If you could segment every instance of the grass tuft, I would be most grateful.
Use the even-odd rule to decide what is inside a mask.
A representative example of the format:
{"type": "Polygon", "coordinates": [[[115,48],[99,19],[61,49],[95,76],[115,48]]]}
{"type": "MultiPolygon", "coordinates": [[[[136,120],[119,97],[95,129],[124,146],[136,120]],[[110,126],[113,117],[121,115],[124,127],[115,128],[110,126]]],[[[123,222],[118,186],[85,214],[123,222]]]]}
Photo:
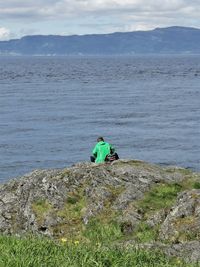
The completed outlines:
{"type": "Polygon", "coordinates": [[[32,237],[20,238],[16,237],[4,236],[0,235],[0,248],[1,252],[0,263],[0,267],[52,267],[56,266],[65,267],[119,267],[151,267],[155,266],[164,267],[172,267],[179,266],[184,267],[195,266],[193,265],[189,265],[178,259],[174,260],[167,259],[161,252],[153,252],[134,249],[136,248],[123,249],[110,246],[102,246],[92,244],[92,245],[79,242],[75,243],[61,242],[56,242],[48,239],[32,237]]]}
{"type": "Polygon", "coordinates": [[[148,212],[159,210],[165,208],[165,209],[170,207],[175,203],[177,196],[178,193],[182,190],[182,186],[181,185],[176,183],[170,184],[165,184],[163,183],[153,188],[147,193],[146,193],[144,198],[140,201],[138,203],[139,208],[142,208],[145,213],[150,213],[148,212]]]}
{"type": "Polygon", "coordinates": [[[195,189],[200,189],[200,182],[194,182],[193,187],[195,189]]]}

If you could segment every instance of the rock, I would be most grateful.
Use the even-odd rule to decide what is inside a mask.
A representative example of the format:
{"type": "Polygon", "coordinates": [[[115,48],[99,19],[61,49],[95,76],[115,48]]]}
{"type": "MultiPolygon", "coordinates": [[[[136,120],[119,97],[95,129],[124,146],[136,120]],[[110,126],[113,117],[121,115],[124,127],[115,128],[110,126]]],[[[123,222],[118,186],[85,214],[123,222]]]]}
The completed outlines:
{"type": "Polygon", "coordinates": [[[147,225],[153,228],[153,227],[157,226],[162,223],[165,219],[167,215],[167,213],[164,209],[162,210],[161,210],[157,212],[155,212],[152,216],[148,218],[146,222],[147,222],[147,225]]]}
{"type": "Polygon", "coordinates": [[[141,242],[138,246],[150,249],[160,248],[169,256],[187,256],[188,261],[199,261],[200,205],[200,189],[193,189],[193,183],[199,184],[200,175],[184,169],[175,167],[164,168],[141,161],[135,160],[119,160],[109,164],[82,163],[60,170],[38,170],[0,186],[0,232],[6,234],[15,234],[34,233],[49,236],[53,238],[59,238],[63,237],[74,238],[78,235],[95,219],[109,224],[113,222],[117,223],[126,239],[131,238],[125,243],[137,245],[139,235],[141,242]]]}
{"type": "Polygon", "coordinates": [[[182,242],[189,241],[198,237],[199,237],[200,233],[200,190],[194,189],[193,190],[180,193],[178,197],[177,202],[174,207],[171,208],[171,210],[167,216],[160,229],[159,239],[163,240],[170,241],[174,243],[178,242],[182,242]]]}
{"type": "Polygon", "coordinates": [[[189,263],[193,262],[194,263],[199,263],[200,261],[200,241],[192,241],[184,243],[170,245],[160,242],[153,242],[149,243],[139,244],[134,241],[128,241],[123,244],[123,246],[127,248],[132,247],[134,247],[138,249],[145,249],[149,250],[162,251],[166,256],[170,257],[183,258],[185,262],[189,263]]]}
{"type": "Polygon", "coordinates": [[[173,257],[177,257],[182,258],[187,262],[193,262],[195,263],[200,262],[200,241],[192,241],[183,243],[177,244],[175,244],[171,246],[168,246],[163,250],[167,256],[173,257]]]}

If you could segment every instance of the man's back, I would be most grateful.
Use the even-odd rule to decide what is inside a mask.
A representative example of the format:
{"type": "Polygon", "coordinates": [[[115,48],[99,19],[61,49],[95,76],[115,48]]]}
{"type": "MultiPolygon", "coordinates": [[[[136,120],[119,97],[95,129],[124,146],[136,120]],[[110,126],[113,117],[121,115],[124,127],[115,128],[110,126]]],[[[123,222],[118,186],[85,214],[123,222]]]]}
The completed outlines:
{"type": "Polygon", "coordinates": [[[97,156],[96,157],[95,162],[98,163],[105,162],[105,159],[108,154],[110,154],[111,150],[111,146],[110,144],[103,141],[99,141],[101,142],[98,142],[93,150],[93,155],[97,156]]]}

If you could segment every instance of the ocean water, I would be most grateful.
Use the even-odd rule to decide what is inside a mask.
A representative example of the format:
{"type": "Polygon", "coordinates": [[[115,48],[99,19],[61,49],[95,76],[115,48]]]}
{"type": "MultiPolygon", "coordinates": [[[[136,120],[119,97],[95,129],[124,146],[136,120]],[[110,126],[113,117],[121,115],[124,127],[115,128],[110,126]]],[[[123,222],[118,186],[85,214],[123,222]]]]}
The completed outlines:
{"type": "Polygon", "coordinates": [[[98,136],[104,136],[106,140],[115,146],[120,157],[144,160],[149,162],[170,165],[176,165],[200,171],[200,56],[174,56],[92,57],[0,57],[0,183],[21,175],[36,169],[57,168],[65,167],[83,161],[88,161],[93,147],[98,136]]]}

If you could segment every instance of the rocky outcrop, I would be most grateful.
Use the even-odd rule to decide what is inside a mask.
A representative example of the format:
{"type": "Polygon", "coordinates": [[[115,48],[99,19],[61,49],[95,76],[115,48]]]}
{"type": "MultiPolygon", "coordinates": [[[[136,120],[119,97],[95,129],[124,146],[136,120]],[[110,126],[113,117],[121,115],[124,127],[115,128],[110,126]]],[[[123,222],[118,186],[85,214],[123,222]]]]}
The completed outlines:
{"type": "Polygon", "coordinates": [[[200,190],[194,189],[193,190],[182,192],[184,193],[179,194],[175,207],[172,207],[166,218],[162,224],[160,230],[159,238],[162,240],[182,242],[186,241],[189,239],[200,239],[200,190]]]}
{"type": "Polygon", "coordinates": [[[128,241],[116,240],[119,245],[135,245],[152,249],[162,249],[167,255],[184,257],[189,261],[200,261],[200,245],[199,241],[200,229],[200,175],[184,169],[175,167],[163,168],[140,161],[132,160],[119,160],[109,164],[82,163],[62,170],[37,170],[18,179],[13,180],[0,186],[0,232],[6,234],[12,234],[37,233],[55,238],[65,237],[70,238],[84,238],[84,229],[95,219],[107,224],[115,223],[121,228],[122,237],[128,241]]]}

